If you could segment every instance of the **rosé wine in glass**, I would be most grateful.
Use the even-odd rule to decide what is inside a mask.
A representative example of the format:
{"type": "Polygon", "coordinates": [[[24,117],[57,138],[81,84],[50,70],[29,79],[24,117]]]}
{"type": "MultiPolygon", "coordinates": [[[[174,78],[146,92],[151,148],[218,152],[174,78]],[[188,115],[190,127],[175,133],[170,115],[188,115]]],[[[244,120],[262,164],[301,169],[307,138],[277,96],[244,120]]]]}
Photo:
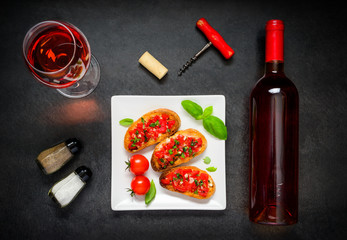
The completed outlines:
{"type": "Polygon", "coordinates": [[[94,90],[98,83],[100,78],[100,69],[96,60],[91,54],[90,46],[84,34],[76,27],[69,23],[60,21],[44,21],[36,25],[29,30],[24,39],[23,46],[23,53],[27,66],[36,79],[40,82],[52,88],[57,88],[59,92],[65,96],[73,98],[83,97],[89,94],[94,90]]]}

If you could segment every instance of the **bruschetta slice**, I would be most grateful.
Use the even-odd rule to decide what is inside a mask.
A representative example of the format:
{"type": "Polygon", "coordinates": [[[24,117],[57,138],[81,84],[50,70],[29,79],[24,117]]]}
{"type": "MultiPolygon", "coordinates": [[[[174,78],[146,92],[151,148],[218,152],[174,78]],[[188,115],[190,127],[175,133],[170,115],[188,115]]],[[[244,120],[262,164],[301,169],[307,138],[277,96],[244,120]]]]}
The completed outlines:
{"type": "Polygon", "coordinates": [[[177,132],[178,128],[180,127],[181,121],[178,115],[173,111],[168,109],[160,108],[145,114],[132,124],[128,129],[125,135],[124,140],[124,147],[129,153],[134,153],[145,148],[161,141],[177,132]]]}
{"type": "Polygon", "coordinates": [[[171,191],[176,192],[192,197],[199,199],[205,199],[209,198],[214,194],[216,187],[214,182],[211,176],[205,171],[193,166],[183,166],[179,167],[173,168],[172,169],[161,174],[159,181],[162,187],[171,191]]]}
{"type": "Polygon", "coordinates": [[[168,170],[176,166],[180,165],[189,161],[200,154],[205,150],[207,146],[207,142],[205,137],[198,131],[194,129],[187,129],[179,131],[172,136],[164,140],[157,145],[154,150],[151,159],[151,165],[154,171],[158,171],[159,172],[168,170]]]}

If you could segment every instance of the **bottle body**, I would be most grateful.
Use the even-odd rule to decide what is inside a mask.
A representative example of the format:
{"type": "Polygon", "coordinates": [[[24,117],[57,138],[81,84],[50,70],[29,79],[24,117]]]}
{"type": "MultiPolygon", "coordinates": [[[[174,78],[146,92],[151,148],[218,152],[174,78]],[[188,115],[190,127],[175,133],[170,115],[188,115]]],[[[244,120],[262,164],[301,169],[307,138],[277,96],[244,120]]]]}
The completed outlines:
{"type": "Polygon", "coordinates": [[[250,167],[249,217],[251,221],[258,223],[274,225],[287,225],[296,223],[298,219],[298,163],[299,101],[298,93],[296,87],[284,74],[282,56],[282,60],[278,60],[271,58],[267,58],[264,76],[258,81],[251,94],[250,99],[250,167]]]}
{"type": "Polygon", "coordinates": [[[298,196],[298,94],[296,89],[289,79],[275,75],[265,76],[261,79],[253,90],[251,95],[250,102],[251,119],[250,124],[250,219],[255,222],[268,224],[283,225],[292,224],[297,222],[298,196]]]}

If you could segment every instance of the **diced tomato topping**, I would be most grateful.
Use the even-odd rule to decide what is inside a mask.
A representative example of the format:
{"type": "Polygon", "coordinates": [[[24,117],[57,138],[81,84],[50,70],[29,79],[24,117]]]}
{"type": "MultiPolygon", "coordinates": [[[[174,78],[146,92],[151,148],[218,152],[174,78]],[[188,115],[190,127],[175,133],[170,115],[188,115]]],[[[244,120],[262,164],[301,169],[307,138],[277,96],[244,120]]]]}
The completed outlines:
{"type": "Polygon", "coordinates": [[[195,194],[197,194],[201,196],[206,197],[209,191],[209,184],[208,175],[205,173],[198,171],[200,170],[184,169],[179,168],[172,172],[166,176],[166,177],[161,180],[161,183],[165,185],[172,185],[175,190],[182,192],[191,192],[195,194]]]}
{"type": "Polygon", "coordinates": [[[207,191],[206,188],[199,188],[198,190],[198,194],[201,196],[206,197],[208,193],[208,189],[207,191]]]}
{"type": "Polygon", "coordinates": [[[166,128],[167,129],[165,125],[160,125],[162,126],[158,128],[158,132],[162,133],[166,132],[166,128]]]}
{"type": "Polygon", "coordinates": [[[161,179],[161,182],[166,185],[169,185],[170,183],[170,179],[166,177],[166,178],[161,179]]]}
{"type": "Polygon", "coordinates": [[[205,180],[207,181],[208,179],[208,175],[204,173],[201,173],[200,175],[200,179],[205,180]]]}
{"type": "Polygon", "coordinates": [[[158,163],[162,168],[166,168],[168,166],[173,165],[176,160],[183,158],[195,156],[196,153],[199,152],[202,146],[202,139],[200,138],[187,137],[180,134],[174,138],[171,137],[169,141],[167,143],[163,144],[162,148],[160,150],[156,151],[155,155],[158,159],[158,163]]]}
{"type": "Polygon", "coordinates": [[[171,120],[169,121],[168,121],[167,125],[169,129],[171,129],[175,123],[175,120],[171,120]]]}
{"type": "Polygon", "coordinates": [[[169,116],[168,115],[164,113],[165,114],[161,114],[163,115],[161,116],[164,121],[168,120],[169,118],[169,116]]]}
{"type": "Polygon", "coordinates": [[[177,190],[181,192],[186,192],[187,190],[186,181],[175,180],[177,181],[173,181],[173,185],[176,191],[177,190]]]}
{"type": "Polygon", "coordinates": [[[154,153],[157,158],[162,158],[163,156],[162,152],[158,151],[154,153]]]}
{"type": "Polygon", "coordinates": [[[176,121],[174,120],[168,120],[170,119],[169,115],[165,114],[160,114],[162,115],[156,115],[146,120],[142,118],[140,122],[136,125],[136,128],[129,132],[130,134],[130,141],[129,148],[130,150],[134,150],[139,148],[145,143],[152,139],[157,140],[160,134],[163,134],[172,131],[172,127],[173,127],[176,121]]]}
{"type": "Polygon", "coordinates": [[[137,149],[136,145],[135,147],[131,142],[128,146],[129,149],[132,150],[137,149]]]}

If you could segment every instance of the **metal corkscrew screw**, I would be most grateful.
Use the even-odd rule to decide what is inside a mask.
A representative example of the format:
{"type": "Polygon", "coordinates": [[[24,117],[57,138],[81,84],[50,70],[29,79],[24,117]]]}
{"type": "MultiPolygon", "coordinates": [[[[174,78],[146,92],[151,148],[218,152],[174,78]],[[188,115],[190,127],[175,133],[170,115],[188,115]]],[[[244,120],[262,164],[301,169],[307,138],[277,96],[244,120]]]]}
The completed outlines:
{"type": "Polygon", "coordinates": [[[197,53],[185,64],[183,66],[179,71],[178,74],[178,76],[181,76],[183,72],[193,64],[202,53],[212,45],[212,42],[207,43],[198,53],[197,53]]]}
{"type": "Polygon", "coordinates": [[[210,42],[208,43],[197,53],[188,61],[183,66],[178,72],[178,76],[181,76],[185,71],[188,68],[194,63],[201,54],[213,44],[222,54],[226,59],[229,59],[234,53],[233,49],[228,45],[217,31],[212,28],[206,20],[206,19],[202,18],[197,21],[196,26],[203,32],[210,42]]]}

